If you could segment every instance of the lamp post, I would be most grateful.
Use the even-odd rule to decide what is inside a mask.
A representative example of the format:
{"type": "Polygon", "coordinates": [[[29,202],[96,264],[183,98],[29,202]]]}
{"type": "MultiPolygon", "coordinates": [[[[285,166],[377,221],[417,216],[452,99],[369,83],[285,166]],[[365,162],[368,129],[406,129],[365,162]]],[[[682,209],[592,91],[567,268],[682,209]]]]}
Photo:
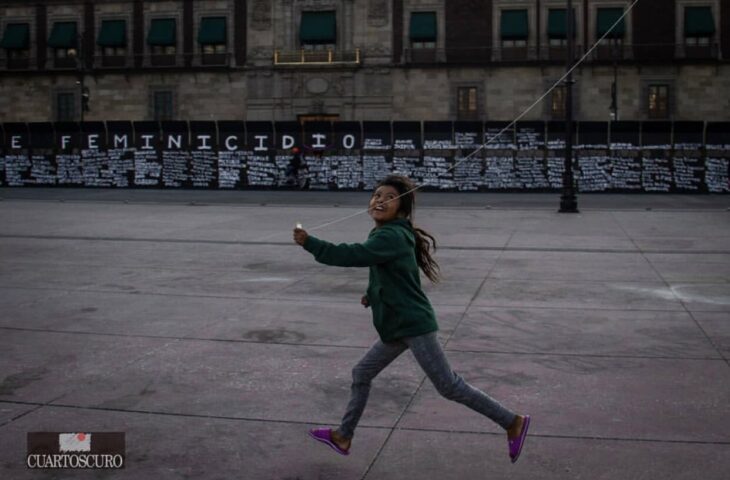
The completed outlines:
{"type": "Polygon", "coordinates": [[[566,91],[566,138],[565,165],[563,177],[563,185],[559,213],[578,213],[577,202],[574,186],[573,163],[573,113],[572,96],[573,76],[571,71],[574,61],[574,30],[572,0],[567,0],[566,22],[567,48],[567,58],[566,67],[569,73],[565,81],[566,91]]]}
{"type": "Polygon", "coordinates": [[[618,39],[611,39],[612,46],[613,68],[613,81],[611,91],[611,121],[619,121],[618,112],[618,88],[617,81],[618,77],[617,73],[618,53],[618,39]]]}
{"type": "Polygon", "coordinates": [[[86,31],[81,34],[76,34],[78,45],[76,57],[78,68],[78,79],[76,83],[80,88],[80,98],[81,102],[80,119],[82,125],[84,121],[84,114],[90,110],[89,107],[90,91],[85,85],[85,81],[86,61],[84,45],[86,38],[86,31]]]}

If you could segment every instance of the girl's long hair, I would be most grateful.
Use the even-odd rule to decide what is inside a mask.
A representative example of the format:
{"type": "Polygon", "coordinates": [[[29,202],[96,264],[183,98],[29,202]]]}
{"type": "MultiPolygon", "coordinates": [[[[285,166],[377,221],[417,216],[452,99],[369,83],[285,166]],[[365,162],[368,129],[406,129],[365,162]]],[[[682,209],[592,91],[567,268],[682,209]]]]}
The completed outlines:
{"type": "Polygon", "coordinates": [[[417,264],[429,280],[434,283],[438,282],[440,277],[439,266],[432,256],[431,251],[435,251],[437,246],[435,238],[427,232],[413,224],[415,205],[415,186],[409,178],[401,175],[389,175],[378,183],[376,187],[385,186],[390,186],[396,189],[400,197],[399,212],[407,219],[415,235],[415,249],[417,264]]]}

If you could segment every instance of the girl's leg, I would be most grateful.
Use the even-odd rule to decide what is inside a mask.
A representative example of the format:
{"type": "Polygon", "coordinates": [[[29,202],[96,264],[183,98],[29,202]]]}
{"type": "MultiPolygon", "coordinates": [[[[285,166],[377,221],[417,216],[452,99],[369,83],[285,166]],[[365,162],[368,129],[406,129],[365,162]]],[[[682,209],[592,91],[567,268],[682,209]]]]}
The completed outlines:
{"type": "Polygon", "coordinates": [[[452,371],[434,332],[416,337],[403,338],[403,340],[409,347],[417,361],[434,385],[439,393],[446,398],[460,403],[486,416],[507,430],[513,425],[517,417],[514,413],[505,408],[496,401],[483,392],[466,383],[459,375],[452,371]]]}
{"type": "Polygon", "coordinates": [[[336,434],[345,439],[351,439],[366,405],[372,380],[387,366],[408,348],[406,344],[401,342],[384,343],[378,340],[352,370],[353,382],[351,388],[351,398],[349,402],[341,424],[336,434]]]}

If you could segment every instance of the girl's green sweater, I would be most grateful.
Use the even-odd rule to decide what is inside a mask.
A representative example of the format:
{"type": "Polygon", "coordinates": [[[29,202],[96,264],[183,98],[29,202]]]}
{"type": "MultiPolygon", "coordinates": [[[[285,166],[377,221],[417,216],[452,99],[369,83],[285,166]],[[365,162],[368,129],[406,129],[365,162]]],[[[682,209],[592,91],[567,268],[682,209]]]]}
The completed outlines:
{"type": "Polygon", "coordinates": [[[417,336],[438,330],[434,312],[430,303],[422,289],[415,251],[415,237],[410,222],[405,219],[397,219],[371,231],[366,242],[359,244],[341,244],[337,245],[309,236],[303,245],[306,250],[313,254],[318,262],[328,265],[347,267],[369,267],[369,283],[367,291],[367,297],[372,309],[374,326],[383,342],[391,342],[404,337],[417,336]]]}

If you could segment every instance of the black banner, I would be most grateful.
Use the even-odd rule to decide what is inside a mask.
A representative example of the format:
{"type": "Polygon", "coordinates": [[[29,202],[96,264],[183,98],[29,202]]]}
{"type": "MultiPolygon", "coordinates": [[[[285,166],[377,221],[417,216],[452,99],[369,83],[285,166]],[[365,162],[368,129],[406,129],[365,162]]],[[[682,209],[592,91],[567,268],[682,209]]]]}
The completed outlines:
{"type": "Polygon", "coordinates": [[[456,148],[453,133],[453,123],[451,122],[425,121],[423,127],[423,150],[452,150],[456,148]]]}
{"type": "MultiPolygon", "coordinates": [[[[578,189],[582,192],[596,192],[607,191],[612,188],[612,179],[608,132],[608,122],[582,122],[579,126],[578,138],[576,143],[575,156],[578,167],[577,174],[578,189]]],[[[561,170],[561,175],[564,170],[564,165],[561,170]]]]}
{"type": "Polygon", "coordinates": [[[381,150],[392,150],[392,143],[391,126],[390,122],[383,122],[365,121],[363,124],[363,150],[381,150]]]}
{"type": "Polygon", "coordinates": [[[134,152],[135,174],[134,182],[135,186],[146,187],[158,187],[162,185],[162,144],[161,140],[160,127],[157,122],[134,122],[134,144],[135,148],[134,152]]]}
{"type": "Polygon", "coordinates": [[[190,124],[190,180],[193,188],[216,188],[218,184],[218,146],[216,125],[215,122],[197,121],[192,121],[190,124]]]}
{"type": "Polygon", "coordinates": [[[81,134],[80,136],[82,168],[84,185],[91,187],[110,187],[114,186],[114,172],[111,166],[107,146],[107,141],[106,128],[103,122],[84,122],[81,126],[81,134]]]}
{"type": "Polygon", "coordinates": [[[246,172],[246,183],[249,187],[258,188],[267,188],[279,186],[283,183],[283,178],[285,173],[284,166],[277,166],[273,153],[275,138],[274,139],[273,125],[269,122],[246,122],[246,136],[247,140],[246,149],[245,163],[247,167],[246,172]]]}
{"type": "Polygon", "coordinates": [[[400,150],[417,150],[421,149],[421,122],[405,121],[394,121],[392,125],[393,129],[393,149],[397,151],[400,150]]]}
{"type": "Polygon", "coordinates": [[[454,135],[454,143],[457,148],[467,150],[480,148],[484,142],[483,139],[484,126],[482,122],[458,121],[453,123],[454,135]]]}
{"type": "Polygon", "coordinates": [[[360,122],[335,122],[333,125],[333,130],[335,146],[337,150],[341,151],[362,150],[362,134],[360,122]]]}
{"type": "MultiPolygon", "coordinates": [[[[383,177],[393,172],[406,174],[425,189],[463,191],[556,191],[562,187],[565,158],[565,122],[524,121],[509,129],[506,122],[397,121],[393,122],[251,122],[234,121],[154,122],[4,123],[0,129],[0,185],[16,187],[29,186],[146,187],[224,189],[257,188],[301,188],[336,190],[372,189],[383,177]]],[[[728,168],[730,161],[730,122],[576,122],[573,165],[580,192],[640,192],[729,193],[728,168]]]]}
{"type": "Polygon", "coordinates": [[[246,184],[246,157],[245,144],[246,138],[244,122],[224,121],[226,122],[218,122],[219,145],[218,154],[218,188],[225,189],[236,189],[243,188],[246,184]]]}
{"type": "Polygon", "coordinates": [[[707,156],[705,164],[705,184],[709,193],[726,193],[730,192],[729,174],[730,156],[730,122],[711,122],[707,124],[706,137],[706,146],[707,156]]]}
{"type": "Polygon", "coordinates": [[[331,122],[310,121],[304,123],[303,134],[303,141],[305,154],[320,152],[336,149],[337,147],[334,142],[331,122]]]}
{"type": "Polygon", "coordinates": [[[63,186],[80,186],[84,185],[83,165],[80,152],[81,142],[81,135],[80,124],[73,122],[59,122],[54,125],[56,133],[56,172],[58,185],[63,186]]]}
{"type": "Polygon", "coordinates": [[[132,123],[124,121],[113,121],[106,123],[107,131],[107,153],[112,174],[112,186],[123,188],[135,185],[135,161],[134,132],[132,123]]]}

